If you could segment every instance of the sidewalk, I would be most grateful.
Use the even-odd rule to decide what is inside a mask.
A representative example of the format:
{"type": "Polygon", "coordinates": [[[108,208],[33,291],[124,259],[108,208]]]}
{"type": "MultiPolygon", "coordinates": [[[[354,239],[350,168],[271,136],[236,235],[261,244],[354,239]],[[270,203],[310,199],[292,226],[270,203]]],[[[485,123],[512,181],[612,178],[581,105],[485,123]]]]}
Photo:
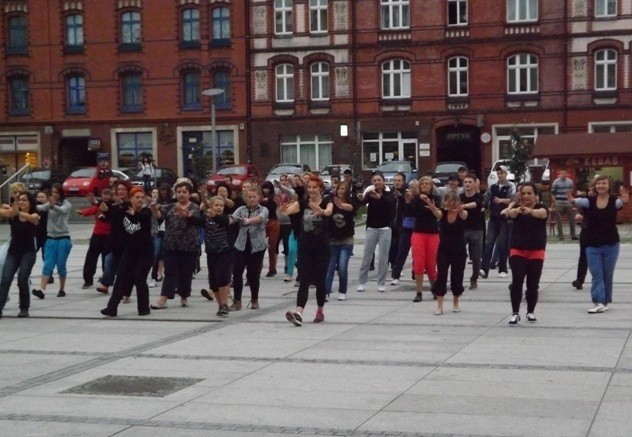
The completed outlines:
{"type": "MultiPolygon", "coordinates": [[[[129,305],[120,305],[117,319],[105,319],[98,313],[108,299],[93,290],[81,290],[81,271],[91,225],[73,225],[74,245],[69,262],[68,297],[56,298],[57,284],[50,285],[45,300],[32,299],[29,319],[16,319],[18,298],[15,283],[0,323],[3,334],[0,338],[0,428],[2,435],[40,436],[73,435],[107,436],[310,435],[377,435],[628,436],[632,427],[632,298],[630,294],[632,245],[623,243],[616,273],[613,308],[605,314],[587,315],[590,304],[588,283],[581,292],[573,289],[578,243],[549,244],[542,281],[537,324],[522,323],[514,328],[507,325],[510,308],[507,286],[510,278],[500,279],[492,272],[489,279],[479,281],[479,290],[464,292],[461,312],[434,316],[432,299],[413,305],[414,288],[407,265],[402,283],[378,294],[372,271],[366,293],[355,292],[364,233],[359,227],[350,268],[350,288],[347,302],[332,301],[325,306],[326,321],[318,326],[310,323],[316,308],[312,288],[303,327],[297,329],[285,320],[284,312],[295,304],[296,288],[278,278],[262,278],[261,310],[244,309],[223,319],[214,316],[217,308],[198,294],[205,285],[204,273],[195,278],[190,308],[180,308],[176,298],[167,309],[142,318],[136,315],[135,295],[129,305]]],[[[0,224],[0,240],[9,228],[0,224]]],[[[39,259],[33,272],[42,271],[39,259]]],[[[627,224],[620,233],[629,237],[627,224]]],[[[152,299],[160,292],[150,288],[152,299]]]]}

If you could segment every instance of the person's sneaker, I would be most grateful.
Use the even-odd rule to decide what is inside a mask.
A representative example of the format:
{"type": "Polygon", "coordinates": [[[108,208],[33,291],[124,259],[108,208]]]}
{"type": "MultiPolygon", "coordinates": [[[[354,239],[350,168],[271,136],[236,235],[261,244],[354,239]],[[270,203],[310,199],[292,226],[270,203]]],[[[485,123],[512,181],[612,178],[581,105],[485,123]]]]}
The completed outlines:
{"type": "Polygon", "coordinates": [[[520,318],[519,314],[513,314],[510,319],[509,322],[510,325],[517,325],[520,320],[520,318]]]}
{"type": "Polygon", "coordinates": [[[249,302],[248,307],[254,310],[259,309],[260,309],[260,307],[258,302],[259,301],[254,299],[249,302]]]}
{"type": "Polygon", "coordinates": [[[533,313],[527,313],[526,316],[527,321],[530,322],[536,322],[537,320],[537,319],[533,313]]]}
{"type": "Polygon", "coordinates": [[[359,284],[357,288],[357,292],[364,292],[365,290],[365,285],[363,284],[359,284]]]}
{"type": "Polygon", "coordinates": [[[317,311],[315,317],[313,321],[313,323],[320,323],[324,321],[325,319],[324,313],[321,311],[317,311]]]}
{"type": "Polygon", "coordinates": [[[484,279],[485,279],[489,276],[488,275],[482,268],[479,272],[479,276],[484,279]]]}
{"type": "Polygon", "coordinates": [[[296,326],[302,326],[302,318],[301,314],[297,312],[287,311],[286,314],[286,319],[296,326]]]}
{"type": "Polygon", "coordinates": [[[93,283],[87,283],[87,282],[83,284],[81,288],[83,289],[87,289],[92,287],[93,285],[93,283]]]}
{"type": "Polygon", "coordinates": [[[394,286],[399,284],[399,279],[395,279],[395,278],[390,282],[391,283],[389,284],[394,286]]]}
{"type": "Polygon", "coordinates": [[[346,299],[346,294],[344,293],[339,293],[338,296],[338,301],[345,301],[346,299]]]}
{"type": "Polygon", "coordinates": [[[575,236],[572,236],[571,239],[572,240],[577,241],[575,240],[579,240],[579,237],[575,236]]]}
{"type": "Polygon", "coordinates": [[[44,292],[40,289],[33,289],[31,292],[32,294],[40,299],[44,299],[45,297],[45,296],[44,292]]]}
{"type": "Polygon", "coordinates": [[[378,285],[378,292],[385,292],[386,290],[385,286],[383,285],[378,285]]]}
{"type": "Polygon", "coordinates": [[[149,288],[155,288],[157,287],[157,283],[155,279],[152,279],[149,285],[149,288]]]}
{"type": "Polygon", "coordinates": [[[578,281],[579,280],[574,280],[572,283],[573,287],[574,287],[578,290],[582,290],[583,288],[583,284],[578,281]]]}
{"type": "Polygon", "coordinates": [[[17,318],[25,318],[29,317],[29,315],[28,311],[24,310],[20,310],[20,311],[17,316],[17,318]]]}
{"type": "Polygon", "coordinates": [[[110,317],[116,317],[117,315],[117,310],[106,307],[100,311],[102,315],[110,317]]]}
{"type": "Polygon", "coordinates": [[[63,290],[59,290],[58,295],[57,293],[57,297],[65,297],[66,295],[65,291],[63,290]]]}
{"type": "Polygon", "coordinates": [[[100,293],[104,294],[108,294],[109,290],[109,287],[104,285],[102,285],[96,288],[96,290],[100,293]]]}
{"type": "Polygon", "coordinates": [[[598,303],[596,306],[588,310],[588,313],[591,314],[602,313],[606,311],[604,304],[598,303]]]}
{"type": "Polygon", "coordinates": [[[218,312],[218,313],[222,313],[219,315],[223,316],[227,316],[229,313],[229,308],[227,304],[225,304],[221,306],[218,312]]]}
{"type": "Polygon", "coordinates": [[[202,290],[201,288],[200,294],[208,300],[213,302],[214,298],[209,292],[209,291],[203,288],[202,290]]]}
{"type": "Polygon", "coordinates": [[[422,294],[423,293],[417,293],[414,299],[413,298],[413,302],[421,302],[423,297],[422,294]]]}
{"type": "Polygon", "coordinates": [[[230,307],[229,308],[230,311],[238,311],[242,309],[242,302],[240,301],[234,301],[230,307]]]}
{"type": "Polygon", "coordinates": [[[268,278],[276,276],[277,272],[276,270],[271,270],[266,274],[266,278],[267,276],[268,278]]]}
{"type": "Polygon", "coordinates": [[[506,273],[508,272],[499,272],[498,276],[501,278],[506,278],[508,274],[506,273]]]}
{"type": "Polygon", "coordinates": [[[286,275],[283,280],[286,283],[288,283],[292,281],[292,278],[290,276],[286,275]]]}
{"type": "Polygon", "coordinates": [[[478,288],[477,285],[477,281],[470,281],[469,290],[474,290],[478,288]]]}

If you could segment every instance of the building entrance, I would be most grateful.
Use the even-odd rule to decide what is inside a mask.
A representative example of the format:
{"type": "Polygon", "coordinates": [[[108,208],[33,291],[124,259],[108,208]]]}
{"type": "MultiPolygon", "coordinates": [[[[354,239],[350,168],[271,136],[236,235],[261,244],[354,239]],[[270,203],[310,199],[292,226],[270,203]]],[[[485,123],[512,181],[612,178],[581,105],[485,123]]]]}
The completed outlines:
{"type": "Polygon", "coordinates": [[[475,172],[479,178],[482,177],[481,168],[481,154],[479,137],[481,129],[475,126],[463,125],[448,125],[436,129],[436,137],[437,141],[436,148],[436,162],[449,161],[461,161],[465,162],[470,170],[475,172]]]}

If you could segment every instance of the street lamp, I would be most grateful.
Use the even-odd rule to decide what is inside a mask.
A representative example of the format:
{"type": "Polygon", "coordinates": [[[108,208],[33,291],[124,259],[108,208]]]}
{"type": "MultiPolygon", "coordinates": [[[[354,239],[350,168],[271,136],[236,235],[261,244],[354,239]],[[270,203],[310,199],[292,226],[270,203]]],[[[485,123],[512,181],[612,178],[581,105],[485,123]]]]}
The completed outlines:
{"type": "Polygon", "coordinates": [[[217,88],[210,88],[202,91],[202,94],[211,98],[211,154],[213,167],[213,171],[216,172],[218,168],[217,163],[217,149],[215,127],[215,104],[214,97],[219,95],[223,93],[225,89],[217,88]]]}

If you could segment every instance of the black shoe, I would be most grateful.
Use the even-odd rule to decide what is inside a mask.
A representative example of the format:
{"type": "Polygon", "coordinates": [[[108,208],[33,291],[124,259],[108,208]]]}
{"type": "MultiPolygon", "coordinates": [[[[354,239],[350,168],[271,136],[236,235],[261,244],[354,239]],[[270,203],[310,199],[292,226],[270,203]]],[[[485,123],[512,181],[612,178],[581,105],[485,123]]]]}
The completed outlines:
{"type": "Polygon", "coordinates": [[[226,316],[228,315],[230,311],[228,306],[229,305],[225,304],[221,306],[220,311],[222,316],[226,316]]]}
{"type": "Polygon", "coordinates": [[[83,289],[87,289],[93,287],[93,283],[87,283],[87,282],[83,284],[81,288],[83,289]]]}
{"type": "Polygon", "coordinates": [[[421,302],[423,297],[422,294],[423,293],[417,293],[414,299],[413,298],[413,302],[421,302]]]}
{"type": "Polygon", "coordinates": [[[214,297],[210,294],[208,290],[204,289],[201,289],[201,295],[210,301],[213,301],[214,299],[214,297]]]}
{"type": "Polygon", "coordinates": [[[27,310],[20,310],[20,311],[17,316],[19,318],[25,318],[29,317],[29,314],[27,310]]]}
{"type": "Polygon", "coordinates": [[[40,299],[44,299],[45,297],[45,295],[43,291],[39,289],[33,289],[31,292],[32,294],[40,299]]]}
{"type": "Polygon", "coordinates": [[[57,293],[57,297],[65,297],[66,295],[65,291],[63,290],[59,290],[58,295],[57,293]]]}
{"type": "Polygon", "coordinates": [[[116,317],[117,315],[117,310],[115,309],[111,309],[107,307],[100,311],[102,315],[110,317],[116,317]]]}
{"type": "Polygon", "coordinates": [[[276,276],[277,272],[276,269],[272,269],[274,270],[270,270],[266,275],[266,277],[272,277],[276,276]]]}
{"type": "Polygon", "coordinates": [[[51,275],[49,278],[47,283],[49,284],[53,284],[54,282],[54,277],[51,275]]]}
{"type": "Polygon", "coordinates": [[[151,314],[150,308],[146,310],[138,311],[138,315],[141,316],[146,316],[151,314]]]}
{"type": "Polygon", "coordinates": [[[574,280],[572,283],[573,287],[574,287],[578,290],[584,289],[583,288],[583,284],[578,281],[579,280],[574,280]]]}
{"type": "Polygon", "coordinates": [[[579,237],[575,236],[571,237],[571,240],[579,240],[579,237]]]}

